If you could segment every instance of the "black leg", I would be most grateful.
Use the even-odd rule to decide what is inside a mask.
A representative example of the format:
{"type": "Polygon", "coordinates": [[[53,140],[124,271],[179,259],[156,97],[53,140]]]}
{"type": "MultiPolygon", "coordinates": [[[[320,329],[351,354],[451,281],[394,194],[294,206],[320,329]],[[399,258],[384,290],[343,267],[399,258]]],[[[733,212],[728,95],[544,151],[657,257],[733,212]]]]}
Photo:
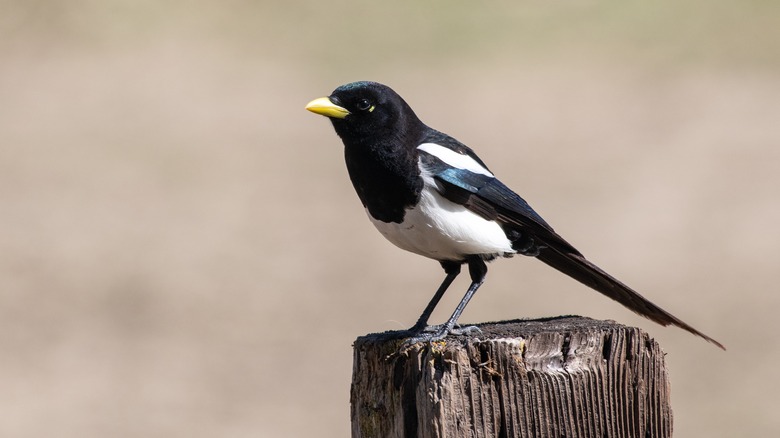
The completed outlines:
{"type": "Polygon", "coordinates": [[[470,300],[478,289],[484,282],[487,272],[487,267],[484,261],[479,256],[470,256],[467,260],[469,266],[469,270],[472,281],[471,285],[451,316],[445,324],[442,331],[445,332],[444,336],[451,331],[470,300]]]}
{"type": "Polygon", "coordinates": [[[441,264],[446,274],[445,278],[428,304],[414,326],[409,330],[413,333],[417,334],[425,330],[429,319],[436,306],[448,288],[461,271],[461,263],[452,261],[442,261],[441,264]]]}
{"type": "MultiPolygon", "coordinates": [[[[472,282],[464,297],[458,305],[452,315],[445,324],[440,327],[435,333],[421,333],[405,341],[407,347],[419,342],[431,342],[440,340],[446,337],[449,333],[468,332],[474,330],[479,330],[475,327],[462,329],[455,331],[453,329],[458,319],[477,290],[484,282],[487,272],[487,267],[484,261],[478,256],[470,256],[467,260],[472,282]]],[[[432,301],[434,307],[440,297],[439,290],[432,301]]],[[[446,278],[442,286],[449,285],[446,278]]],[[[450,275],[448,272],[448,279],[450,275]]]]}

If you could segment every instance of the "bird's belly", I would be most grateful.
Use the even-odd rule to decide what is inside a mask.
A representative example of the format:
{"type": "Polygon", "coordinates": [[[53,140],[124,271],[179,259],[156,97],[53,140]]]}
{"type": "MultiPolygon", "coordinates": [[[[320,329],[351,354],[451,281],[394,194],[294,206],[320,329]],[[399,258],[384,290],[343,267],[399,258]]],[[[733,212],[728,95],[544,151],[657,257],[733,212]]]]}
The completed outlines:
{"type": "Polygon", "coordinates": [[[495,222],[486,220],[463,207],[444,198],[435,191],[427,187],[422,191],[420,201],[416,207],[407,210],[402,223],[390,223],[377,220],[368,214],[373,224],[390,242],[403,249],[423,256],[442,261],[447,260],[459,261],[470,255],[484,255],[490,257],[509,255],[515,252],[501,227],[495,222]]]}

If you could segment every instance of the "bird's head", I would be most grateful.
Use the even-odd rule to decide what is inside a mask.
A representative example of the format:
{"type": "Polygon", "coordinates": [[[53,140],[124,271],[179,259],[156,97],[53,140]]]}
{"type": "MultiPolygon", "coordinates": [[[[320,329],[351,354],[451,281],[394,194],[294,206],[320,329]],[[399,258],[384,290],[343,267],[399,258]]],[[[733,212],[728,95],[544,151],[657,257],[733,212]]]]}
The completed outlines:
{"type": "Polygon", "coordinates": [[[307,110],[330,118],[337,133],[345,142],[354,141],[359,141],[369,138],[380,138],[385,135],[392,136],[397,136],[410,129],[416,128],[422,124],[407,103],[394,91],[390,87],[375,82],[361,81],[343,85],[334,90],[330,96],[316,99],[306,105],[307,110]]]}

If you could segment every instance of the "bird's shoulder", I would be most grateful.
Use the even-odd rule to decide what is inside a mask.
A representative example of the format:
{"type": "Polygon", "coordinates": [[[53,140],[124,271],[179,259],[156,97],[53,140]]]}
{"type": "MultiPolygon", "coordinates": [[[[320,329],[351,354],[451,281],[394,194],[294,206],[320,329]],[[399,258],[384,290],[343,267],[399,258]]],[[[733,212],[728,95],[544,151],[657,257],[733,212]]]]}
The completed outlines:
{"type": "Polygon", "coordinates": [[[427,128],[422,138],[421,144],[434,144],[446,149],[474,160],[477,164],[489,172],[488,166],[485,163],[471,148],[453,137],[449,135],[431,128],[427,128]]]}

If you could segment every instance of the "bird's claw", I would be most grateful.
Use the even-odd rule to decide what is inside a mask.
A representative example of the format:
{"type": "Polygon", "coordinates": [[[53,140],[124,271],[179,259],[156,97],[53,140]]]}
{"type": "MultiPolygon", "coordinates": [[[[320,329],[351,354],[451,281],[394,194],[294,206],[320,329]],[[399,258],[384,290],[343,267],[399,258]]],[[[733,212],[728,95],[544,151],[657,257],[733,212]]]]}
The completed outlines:
{"type": "Polygon", "coordinates": [[[466,336],[482,334],[482,332],[480,328],[476,326],[457,326],[449,331],[450,334],[457,335],[466,335],[466,336]]]}
{"type": "Polygon", "coordinates": [[[441,331],[445,331],[449,334],[456,335],[465,335],[480,334],[481,330],[475,326],[462,326],[459,324],[455,324],[453,328],[446,330],[446,324],[439,324],[435,325],[427,325],[421,328],[415,326],[408,331],[415,334],[424,333],[436,333],[441,331]]]}
{"type": "Polygon", "coordinates": [[[444,324],[439,325],[433,325],[424,327],[421,331],[417,331],[415,335],[405,340],[402,344],[401,352],[405,353],[415,345],[420,343],[429,344],[439,341],[445,338],[449,335],[457,335],[455,336],[481,334],[482,332],[477,326],[463,326],[457,325],[451,328],[444,324]]]}

